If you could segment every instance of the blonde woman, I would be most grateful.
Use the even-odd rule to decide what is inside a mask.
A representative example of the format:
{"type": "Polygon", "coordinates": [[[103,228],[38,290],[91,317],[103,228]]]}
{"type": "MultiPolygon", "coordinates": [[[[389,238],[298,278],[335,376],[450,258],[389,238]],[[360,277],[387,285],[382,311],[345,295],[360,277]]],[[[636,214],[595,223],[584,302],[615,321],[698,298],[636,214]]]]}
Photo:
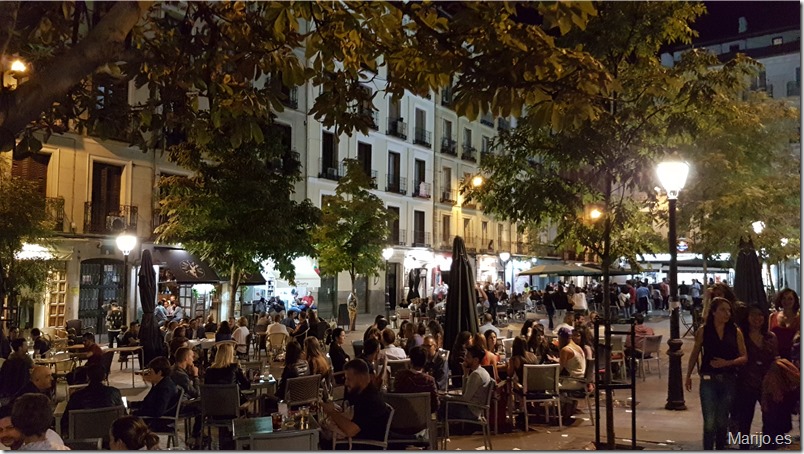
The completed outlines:
{"type": "MultiPolygon", "coordinates": [[[[217,351],[213,363],[206,369],[204,383],[207,384],[239,384],[241,390],[250,389],[250,382],[245,376],[234,356],[234,347],[232,342],[226,342],[217,346],[217,351]]],[[[241,395],[241,402],[246,401],[241,395]]]]}

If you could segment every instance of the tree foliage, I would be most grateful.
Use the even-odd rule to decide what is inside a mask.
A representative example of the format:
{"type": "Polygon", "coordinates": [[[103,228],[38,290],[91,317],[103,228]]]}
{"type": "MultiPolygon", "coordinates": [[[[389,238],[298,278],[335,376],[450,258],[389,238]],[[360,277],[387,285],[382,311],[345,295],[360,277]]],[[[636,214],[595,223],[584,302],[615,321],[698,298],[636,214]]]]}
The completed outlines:
{"type": "Polygon", "coordinates": [[[751,69],[750,61],[741,58],[715,69],[719,63],[713,55],[696,51],[689,52],[673,67],[662,66],[658,56],[661,46],[676,42],[688,42],[695,35],[689,25],[703,10],[699,4],[664,2],[612,2],[598,4],[598,15],[590,20],[585,30],[575,29],[557,41],[563,46],[579,48],[591,54],[608,72],[612,79],[612,88],[599,96],[587,96],[585,101],[595,107],[596,117],[583,121],[579,127],[556,130],[549,119],[533,114],[515,130],[499,135],[500,154],[490,156],[481,163],[482,172],[488,176],[486,183],[478,188],[467,188],[469,196],[481,200],[485,211],[519,222],[524,226],[554,224],[558,231],[557,242],[578,244],[596,253],[608,266],[615,257],[626,256],[635,266],[637,253],[653,250],[658,239],[652,232],[656,211],[655,166],[668,149],[691,140],[701,115],[728,115],[734,106],[735,94],[744,84],[744,79],[751,69]],[[585,216],[590,206],[597,206],[604,215],[595,222],[585,216]]]}
{"type": "Polygon", "coordinates": [[[380,198],[370,192],[371,181],[357,160],[351,159],[345,161],[347,172],[338,182],[335,196],[327,199],[322,209],[321,223],[313,235],[319,259],[319,263],[322,273],[333,276],[345,271],[349,274],[352,286],[352,293],[356,295],[354,284],[358,275],[366,276],[377,273],[383,266],[382,250],[386,246],[389,233],[389,214],[380,198]]]}
{"type": "Polygon", "coordinates": [[[728,252],[735,256],[739,249],[739,238],[753,238],[755,247],[773,262],[798,255],[800,244],[800,141],[799,129],[800,111],[785,101],[768,99],[764,94],[757,93],[737,105],[733,116],[704,119],[696,140],[687,150],[691,166],[691,173],[687,185],[679,198],[679,224],[682,231],[688,231],[692,250],[708,255],[713,253],[728,252]],[[756,221],[762,221],[766,227],[759,235],[754,232],[751,224],[756,221]]]}
{"type": "Polygon", "coordinates": [[[21,292],[25,289],[35,292],[42,290],[49,266],[45,259],[21,259],[17,256],[23,249],[24,243],[48,244],[46,239],[52,235],[48,223],[52,220],[47,211],[45,200],[32,182],[14,177],[1,177],[0,182],[0,307],[8,299],[8,303],[13,306],[21,292]]]}

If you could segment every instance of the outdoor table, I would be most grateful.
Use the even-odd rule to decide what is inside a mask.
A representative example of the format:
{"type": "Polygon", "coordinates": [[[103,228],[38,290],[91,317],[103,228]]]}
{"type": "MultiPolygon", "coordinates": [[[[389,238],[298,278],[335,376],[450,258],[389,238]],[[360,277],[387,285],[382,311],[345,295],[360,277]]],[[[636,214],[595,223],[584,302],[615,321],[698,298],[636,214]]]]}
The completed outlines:
{"type": "Polygon", "coordinates": [[[263,399],[258,398],[263,394],[270,395],[275,395],[277,388],[277,381],[271,377],[270,379],[262,378],[258,381],[252,382],[249,389],[254,391],[257,403],[257,412],[262,415],[263,409],[262,407],[263,403],[263,399]]]}
{"type": "Polygon", "coordinates": [[[319,425],[314,417],[311,415],[306,418],[307,423],[304,429],[300,429],[298,419],[294,428],[284,428],[280,431],[273,431],[272,416],[255,418],[238,418],[232,420],[232,437],[235,441],[236,445],[236,450],[242,450],[249,445],[249,439],[252,434],[262,434],[281,433],[311,431],[316,431],[320,429],[319,425]]]}
{"type": "MultiPolygon", "coordinates": [[[[104,351],[108,351],[122,353],[129,353],[134,354],[142,351],[144,347],[140,346],[129,346],[127,347],[120,347],[107,349],[104,351]]],[[[133,359],[132,360],[131,372],[132,384],[132,388],[136,387],[135,386],[135,371],[133,359]]],[[[142,364],[139,365],[142,367],[142,364]]]]}
{"type": "Polygon", "coordinates": [[[68,356],[69,357],[57,357],[35,358],[34,363],[38,365],[45,365],[50,367],[54,367],[56,363],[70,362],[74,359],[68,356]]]}

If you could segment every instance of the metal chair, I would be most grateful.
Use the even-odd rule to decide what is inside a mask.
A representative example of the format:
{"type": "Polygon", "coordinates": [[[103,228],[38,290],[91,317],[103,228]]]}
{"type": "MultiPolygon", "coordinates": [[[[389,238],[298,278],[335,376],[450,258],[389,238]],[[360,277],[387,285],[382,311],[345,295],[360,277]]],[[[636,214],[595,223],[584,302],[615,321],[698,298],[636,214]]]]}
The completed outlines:
{"type": "Polygon", "coordinates": [[[64,445],[74,451],[78,450],[82,451],[91,450],[102,450],[102,444],[103,440],[100,438],[87,438],[85,439],[63,439],[64,445]]]}
{"type": "Polygon", "coordinates": [[[272,433],[252,434],[249,439],[250,447],[251,451],[314,451],[319,449],[319,430],[304,430],[284,433],[280,432],[276,433],[272,433]]]}
{"type": "Polygon", "coordinates": [[[388,443],[420,446],[423,445],[427,446],[432,450],[436,450],[436,430],[435,421],[432,417],[431,400],[430,393],[424,392],[420,393],[383,393],[383,400],[395,410],[391,423],[388,443]],[[427,437],[416,436],[426,430],[427,437]]]}
{"type": "Polygon", "coordinates": [[[595,359],[586,358],[586,363],[585,376],[583,382],[584,386],[583,393],[583,397],[578,396],[581,394],[577,391],[562,391],[562,396],[566,397],[575,401],[585,400],[591,423],[594,427],[595,422],[594,417],[595,417],[591,407],[591,398],[594,397],[594,390],[590,391],[589,384],[594,385],[595,381],[595,359]],[[578,393],[578,394],[573,394],[573,392],[578,393]]]}
{"type": "Polygon", "coordinates": [[[253,336],[250,332],[246,338],[245,344],[236,344],[235,348],[236,356],[239,359],[248,360],[249,358],[253,336]],[[240,347],[245,347],[246,350],[245,353],[240,352],[236,349],[240,347]]]}
{"type": "MultiPolygon", "coordinates": [[[[646,336],[644,340],[643,348],[640,355],[637,355],[635,359],[638,363],[639,371],[644,382],[646,380],[645,367],[645,363],[649,361],[656,361],[659,378],[661,378],[661,369],[660,352],[662,337],[662,335],[646,336]]],[[[648,363],[648,369],[650,372],[650,367],[648,363]]]]}
{"type": "Polygon", "coordinates": [[[287,333],[273,333],[268,335],[268,342],[269,346],[267,350],[271,353],[272,357],[274,358],[281,353],[284,352],[285,347],[288,337],[287,333]]]}
{"type": "Polygon", "coordinates": [[[358,439],[348,438],[344,440],[337,440],[335,436],[333,439],[332,446],[334,450],[338,444],[348,444],[348,449],[351,451],[354,445],[370,446],[384,450],[386,450],[388,445],[388,441],[391,424],[394,418],[395,409],[386,403],[386,407],[389,412],[383,441],[370,440],[364,439],[358,439]]]}
{"type": "MultiPolygon", "coordinates": [[[[525,431],[529,431],[529,413],[527,407],[528,403],[543,403],[556,406],[558,409],[559,431],[563,430],[559,385],[560,364],[538,365],[526,365],[523,366],[523,380],[521,394],[521,398],[522,410],[525,416],[525,431]]],[[[549,407],[545,407],[546,420],[549,420],[549,407]]]]}
{"type": "Polygon", "coordinates": [[[502,340],[503,346],[506,356],[510,358],[512,354],[512,347],[514,339],[515,338],[505,338],[503,339],[502,340]]]}
{"type": "Polygon", "coordinates": [[[611,335],[611,361],[612,365],[620,363],[619,374],[624,380],[627,376],[626,369],[625,340],[624,336],[620,335],[611,335]]]}
{"type": "Polygon", "coordinates": [[[318,401],[320,388],[322,377],[319,373],[312,375],[288,379],[286,384],[284,400],[287,402],[288,407],[299,406],[313,403],[318,401]]]}
{"type": "Polygon", "coordinates": [[[210,449],[211,447],[211,427],[226,428],[231,427],[232,420],[241,417],[240,397],[239,386],[235,384],[217,385],[207,384],[200,385],[202,428],[207,427],[207,433],[210,439],[210,449]]]}
{"type": "Polygon", "coordinates": [[[123,406],[110,407],[78,410],[70,410],[68,417],[68,439],[74,439],[101,438],[106,446],[109,441],[109,430],[113,422],[118,418],[126,414],[126,408],[123,406]]]}
{"type": "Polygon", "coordinates": [[[485,395],[485,405],[478,404],[467,401],[455,399],[447,399],[445,406],[445,417],[444,421],[445,435],[442,449],[446,451],[449,438],[449,422],[460,422],[464,424],[479,425],[483,432],[485,450],[493,450],[490,435],[490,428],[489,424],[491,401],[497,386],[493,379],[485,386],[486,397],[485,395]],[[450,406],[458,406],[456,405],[464,406],[470,409],[474,408],[481,410],[480,416],[475,419],[451,418],[449,411],[450,406]]]}
{"type": "Polygon", "coordinates": [[[410,359],[394,360],[387,360],[387,358],[383,366],[383,371],[387,371],[388,375],[388,389],[392,392],[394,389],[395,376],[398,372],[405,369],[410,369],[410,359]]]}
{"type": "Polygon", "coordinates": [[[178,387],[179,391],[175,403],[169,407],[173,412],[168,411],[169,415],[164,415],[160,417],[141,417],[151,427],[151,431],[157,434],[163,435],[167,435],[167,448],[171,448],[171,441],[173,441],[173,446],[178,447],[179,436],[178,432],[179,420],[182,419],[181,414],[184,392],[184,388],[178,387]],[[151,424],[155,422],[165,423],[164,426],[151,424]],[[169,429],[159,430],[166,426],[169,429]]]}

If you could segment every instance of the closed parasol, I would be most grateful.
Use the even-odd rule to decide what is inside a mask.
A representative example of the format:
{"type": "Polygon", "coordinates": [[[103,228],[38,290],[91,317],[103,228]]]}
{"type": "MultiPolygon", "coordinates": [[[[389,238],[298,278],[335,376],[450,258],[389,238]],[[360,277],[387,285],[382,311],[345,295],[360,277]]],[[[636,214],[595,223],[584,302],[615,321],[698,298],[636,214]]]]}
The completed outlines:
{"type": "Polygon", "coordinates": [[[138,283],[141,305],[142,303],[143,315],[139,334],[140,344],[143,348],[143,355],[145,364],[149,363],[151,359],[163,355],[163,344],[159,329],[154,319],[154,313],[156,302],[156,282],[151,251],[145,250],[142,254],[140,269],[138,275],[138,283]]]}
{"type": "MultiPolygon", "coordinates": [[[[737,257],[734,284],[734,291],[738,299],[747,306],[758,305],[763,308],[764,312],[768,310],[768,303],[762,279],[761,268],[757,254],[751,239],[746,242],[741,239],[740,244],[740,250],[737,257]]],[[[735,322],[741,322],[746,315],[741,304],[735,311],[735,322]]]]}
{"type": "Polygon", "coordinates": [[[454,239],[452,255],[453,260],[450,269],[448,284],[449,290],[447,294],[445,334],[443,344],[445,348],[451,349],[460,331],[468,331],[473,334],[478,332],[477,311],[477,295],[475,287],[474,273],[469,263],[463,238],[458,236],[454,239]]]}

